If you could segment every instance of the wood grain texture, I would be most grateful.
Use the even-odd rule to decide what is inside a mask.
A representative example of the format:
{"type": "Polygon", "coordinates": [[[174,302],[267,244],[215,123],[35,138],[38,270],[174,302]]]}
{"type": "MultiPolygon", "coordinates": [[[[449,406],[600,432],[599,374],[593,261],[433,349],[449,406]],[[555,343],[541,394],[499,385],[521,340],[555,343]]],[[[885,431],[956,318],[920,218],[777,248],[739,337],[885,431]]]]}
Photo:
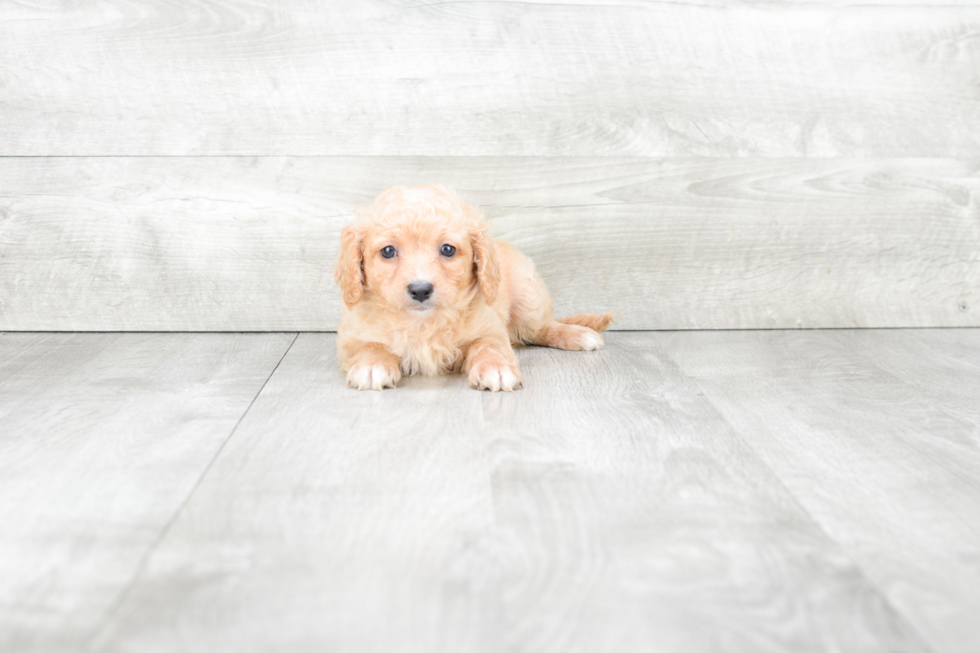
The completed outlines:
{"type": "Polygon", "coordinates": [[[355,209],[389,184],[441,181],[484,208],[494,221],[494,233],[512,242],[535,261],[555,298],[557,314],[613,309],[621,329],[980,326],[980,176],[977,162],[945,159],[819,160],[815,159],[745,160],[615,158],[375,158],[371,157],[149,158],[0,158],[0,330],[330,330],[339,319],[340,299],[331,276],[341,228],[355,209]]]}
{"type": "Polygon", "coordinates": [[[915,387],[930,404],[940,411],[976,428],[974,441],[980,448],[980,410],[977,399],[980,394],[980,337],[975,329],[959,330],[934,330],[916,331],[898,330],[839,333],[834,339],[857,350],[876,367],[915,387]]]}
{"type": "Polygon", "coordinates": [[[842,3],[602,2],[559,3],[366,1],[338,3],[286,2],[259,4],[242,0],[156,3],[106,0],[94,3],[12,1],[0,5],[0,86],[4,97],[0,155],[399,155],[890,156],[980,156],[979,9],[976,5],[834,6],[842,3]]]}
{"type": "Polygon", "coordinates": [[[0,634],[0,650],[18,653],[76,651],[94,634],[133,577],[144,556],[186,498],[286,350],[294,335],[160,334],[8,334],[0,334],[0,634]]]}
{"type": "Polygon", "coordinates": [[[980,331],[973,329],[960,332],[810,332],[700,333],[648,335],[684,370],[835,541],[842,544],[871,580],[926,638],[934,651],[974,652],[980,633],[976,618],[980,610],[980,414],[976,398],[980,392],[976,369],[980,364],[980,331]]]}
{"type": "Polygon", "coordinates": [[[498,651],[492,618],[498,601],[493,587],[494,561],[486,543],[494,517],[485,438],[480,436],[481,396],[457,379],[411,380],[395,392],[359,392],[347,388],[336,357],[334,335],[301,334],[224,450],[96,645],[92,651],[351,651],[498,651]]]}
{"type": "Polygon", "coordinates": [[[847,555],[832,542],[696,387],[656,345],[652,334],[610,334],[608,347],[596,355],[573,356],[553,350],[530,350],[522,359],[527,388],[515,397],[487,396],[483,404],[494,464],[493,480],[504,614],[510,651],[858,651],[925,650],[905,621],[897,617],[847,555]]]}
{"type": "Polygon", "coordinates": [[[636,338],[611,333],[608,349],[594,354],[531,349],[521,351],[527,390],[505,395],[473,392],[460,377],[406,380],[394,391],[358,393],[347,388],[337,367],[333,334],[301,334],[91,649],[95,651],[502,651],[926,651],[914,632],[875,590],[843,551],[822,532],[731,428],[668,359],[636,338]]]}

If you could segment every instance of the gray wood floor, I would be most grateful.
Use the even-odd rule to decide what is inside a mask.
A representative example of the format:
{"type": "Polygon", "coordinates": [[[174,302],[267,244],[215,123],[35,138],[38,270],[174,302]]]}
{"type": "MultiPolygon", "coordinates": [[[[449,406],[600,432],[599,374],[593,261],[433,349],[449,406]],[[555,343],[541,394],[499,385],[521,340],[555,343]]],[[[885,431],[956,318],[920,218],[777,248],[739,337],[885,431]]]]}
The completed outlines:
{"type": "Polygon", "coordinates": [[[604,351],[577,354],[530,347],[520,353],[527,388],[508,395],[473,392],[457,377],[407,380],[395,391],[360,393],[347,389],[337,368],[333,334],[0,334],[0,649],[6,652],[117,651],[795,651],[976,651],[980,628],[980,329],[610,333],[604,351]]]}

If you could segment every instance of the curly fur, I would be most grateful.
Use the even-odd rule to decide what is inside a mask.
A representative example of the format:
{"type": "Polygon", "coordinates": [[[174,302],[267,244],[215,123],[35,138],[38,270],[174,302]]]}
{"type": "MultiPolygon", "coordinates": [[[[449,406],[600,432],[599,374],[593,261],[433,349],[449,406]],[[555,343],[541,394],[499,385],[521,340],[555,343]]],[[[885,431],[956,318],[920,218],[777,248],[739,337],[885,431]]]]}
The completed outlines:
{"type": "Polygon", "coordinates": [[[505,242],[491,238],[488,224],[481,212],[441,185],[396,186],[381,193],[371,204],[357,212],[359,218],[344,228],[335,276],[346,306],[338,330],[338,352],[350,386],[362,389],[394,388],[402,374],[434,375],[455,372],[466,373],[473,388],[511,391],[523,385],[513,345],[532,344],[573,350],[598,349],[603,343],[598,333],[611,323],[611,314],[581,314],[555,321],[548,291],[529,260],[505,242]],[[409,284],[432,284],[432,295],[423,301],[409,295],[409,284]],[[450,257],[441,252],[444,244],[456,248],[450,257]],[[381,251],[396,252],[388,259],[381,251]]]}

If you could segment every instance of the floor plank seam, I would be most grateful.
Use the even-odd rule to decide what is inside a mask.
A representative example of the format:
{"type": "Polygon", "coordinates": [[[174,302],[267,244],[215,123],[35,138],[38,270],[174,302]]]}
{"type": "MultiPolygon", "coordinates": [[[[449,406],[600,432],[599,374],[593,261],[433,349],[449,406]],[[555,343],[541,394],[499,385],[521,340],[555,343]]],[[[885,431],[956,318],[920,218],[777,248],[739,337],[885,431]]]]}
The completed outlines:
{"type": "Polygon", "coordinates": [[[92,650],[93,645],[98,641],[110,624],[143,573],[149,560],[160,545],[166,538],[169,532],[185,508],[189,503],[226,446],[238,429],[291,349],[300,334],[297,332],[274,367],[225,439],[218,448],[170,519],[165,524],[157,537],[147,549],[137,565],[131,578],[107,612],[100,625],[94,629],[91,636],[77,649],[79,653],[92,650]]]}
{"type": "Polygon", "coordinates": [[[706,401],[730,427],[734,435],[756,458],[761,465],[770,472],[775,482],[784,490],[791,500],[829,542],[833,544],[853,566],[863,581],[902,622],[909,630],[917,636],[920,645],[926,650],[938,653],[932,642],[909,620],[908,616],[893,603],[878,583],[869,577],[863,567],[846,547],[829,533],[824,526],[802,502],[782,478],[765,460],[760,453],[725,415],[695,378],[685,372],[682,366],[665,352],[665,354],[684,375],[697,387],[706,401]]]}

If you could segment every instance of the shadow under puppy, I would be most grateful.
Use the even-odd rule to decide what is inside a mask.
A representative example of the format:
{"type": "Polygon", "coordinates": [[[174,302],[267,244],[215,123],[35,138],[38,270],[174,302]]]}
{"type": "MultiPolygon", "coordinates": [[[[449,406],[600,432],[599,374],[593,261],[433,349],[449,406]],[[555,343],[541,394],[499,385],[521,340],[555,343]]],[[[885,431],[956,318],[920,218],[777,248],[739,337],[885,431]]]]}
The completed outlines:
{"type": "Polygon", "coordinates": [[[604,344],[599,333],[610,324],[611,314],[583,314],[555,320],[552,314],[552,300],[531,261],[505,242],[489,237],[489,226],[480,212],[443,186],[433,185],[392,187],[379,195],[371,204],[357,212],[358,218],[343,229],[336,275],[346,308],[338,327],[337,350],[349,386],[362,390],[394,387],[403,374],[434,375],[457,372],[467,374],[472,388],[511,391],[523,384],[513,345],[532,344],[568,350],[596,350],[604,344]]]}

